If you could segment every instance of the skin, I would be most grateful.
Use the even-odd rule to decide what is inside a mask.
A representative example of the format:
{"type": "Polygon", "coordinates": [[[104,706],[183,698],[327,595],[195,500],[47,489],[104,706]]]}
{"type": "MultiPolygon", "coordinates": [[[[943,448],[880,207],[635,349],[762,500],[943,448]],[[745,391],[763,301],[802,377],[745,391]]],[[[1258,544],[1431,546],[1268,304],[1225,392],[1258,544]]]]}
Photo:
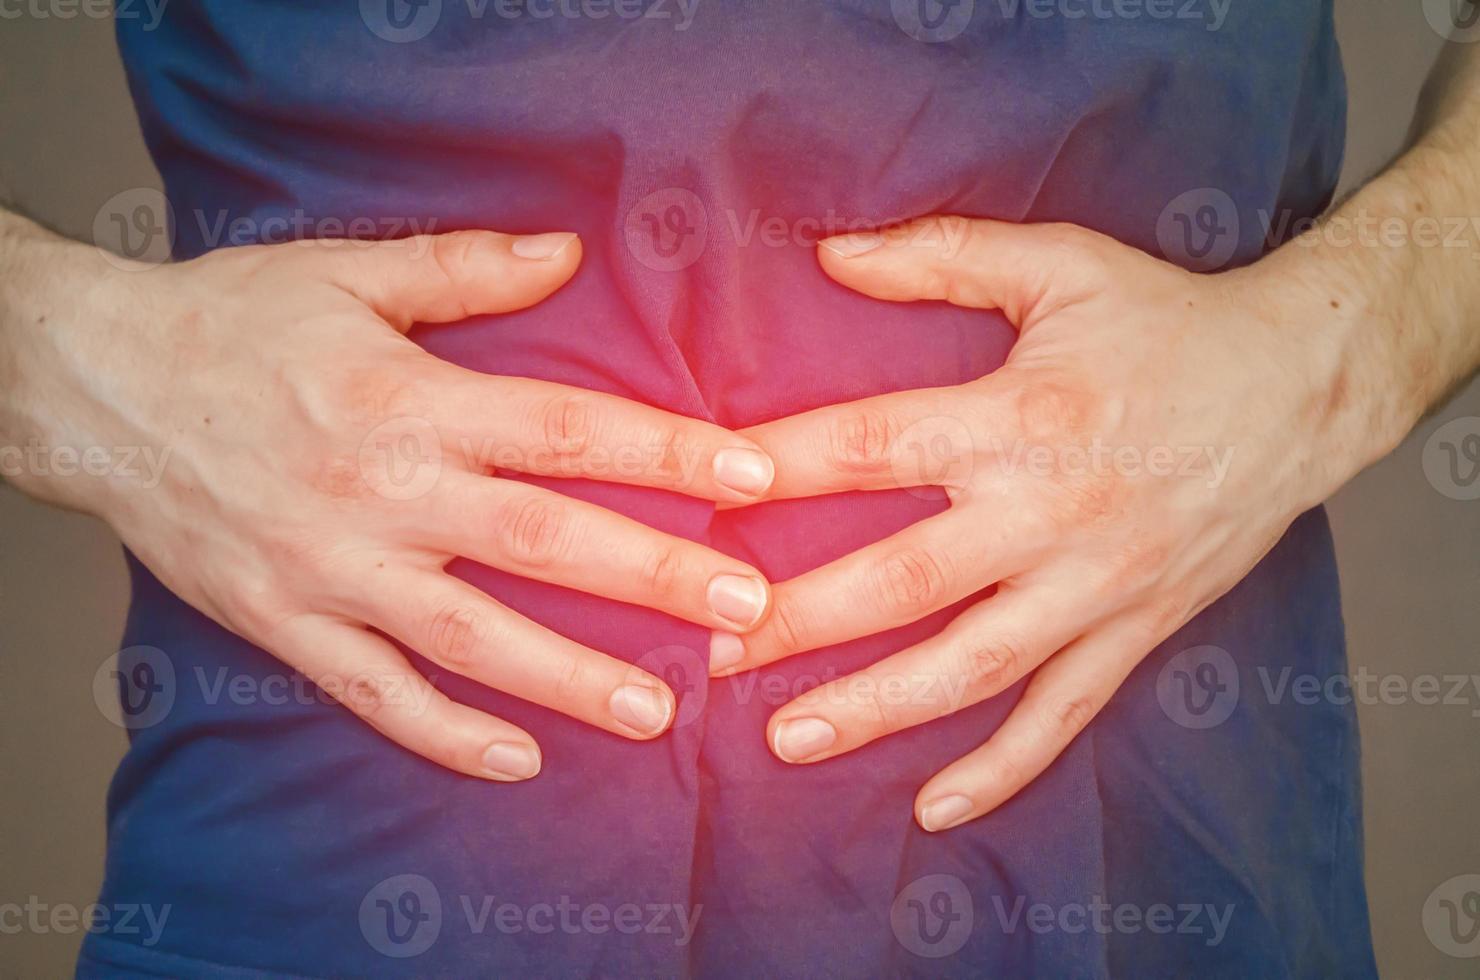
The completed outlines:
{"type": "Polygon", "coordinates": [[[0,445],[169,447],[171,454],[157,488],[132,479],[21,472],[13,480],[26,493],[103,517],[147,566],[183,600],[305,674],[397,743],[457,771],[498,780],[529,779],[540,768],[539,748],[529,733],[439,694],[377,630],[446,668],[630,739],[656,738],[674,718],[674,694],[660,679],[538,626],[442,570],[453,557],[464,556],[513,573],[659,609],[703,625],[749,627],[763,614],[769,591],[760,573],[741,562],[589,504],[490,474],[491,464],[528,473],[613,479],[737,504],[754,498],[772,478],[773,466],[751,441],[714,426],[611,396],[527,379],[484,376],[433,358],[403,335],[412,322],[439,323],[518,309],[540,301],[567,281],[580,262],[580,241],[560,233],[520,240],[490,232],[469,232],[383,244],[311,243],[231,249],[176,265],[136,268],[12,218],[0,226],[2,324],[0,445]]]}
{"type": "Polygon", "coordinates": [[[1418,220],[1480,215],[1480,56],[1453,44],[1430,85],[1415,147],[1314,231],[1248,268],[1197,276],[1082,228],[935,217],[877,234],[823,241],[817,254],[825,273],[844,285],[884,301],[943,300],[963,307],[1000,310],[1021,332],[1006,364],[990,376],[958,387],[905,392],[822,409],[745,430],[777,463],[770,499],[915,485],[944,486],[951,508],[874,545],[774,587],[773,610],[759,629],[742,638],[718,631],[713,641],[714,673],[722,676],[905,624],[989,588],[994,590],[934,637],[803,695],[773,713],[767,743],[783,762],[814,764],[995,696],[1026,679],[1019,702],[992,738],[930,779],[917,794],[914,815],[924,830],[948,830],[994,810],[1039,775],[1092,720],[1139,661],[1252,569],[1297,517],[1396,445],[1425,412],[1480,365],[1480,250],[1472,239],[1458,247],[1423,246],[1418,220]],[[1416,233],[1405,241],[1347,233],[1389,219],[1416,233]],[[1158,450],[1178,460],[1174,475],[1150,475],[1158,450]],[[1048,465],[1029,466],[1022,447],[1049,450],[1048,465]],[[1180,472],[1190,450],[1203,450],[1199,466],[1180,472]],[[1098,444],[1103,466],[1088,464],[1098,444]]]}
{"type": "MultiPolygon", "coordinates": [[[[876,236],[825,241],[817,257],[836,281],[884,301],[940,300],[1003,313],[1022,333],[1007,364],[989,377],[953,388],[900,393],[778,420],[737,434],[618,399],[540,382],[475,374],[434,359],[402,336],[407,326],[522,309],[560,288],[581,260],[573,235],[517,240],[487,231],[360,246],[315,243],[236,249],[146,271],[0,214],[0,445],[171,446],[175,455],[157,488],[130,478],[21,473],[12,482],[38,498],[101,516],[182,599],[306,674],[395,741],[461,773],[509,781],[538,772],[538,748],[530,734],[437,694],[381,632],[447,668],[632,739],[660,735],[673,718],[673,695],[657,678],[544,630],[441,571],[458,554],[523,575],[657,608],[714,628],[713,662],[726,674],[908,622],[991,588],[941,634],[777,710],[766,739],[784,761],[816,763],[1027,682],[1009,721],[984,744],[931,779],[915,799],[915,818],[929,831],[960,825],[997,807],[1048,766],[1152,648],[1244,576],[1298,515],[1397,444],[1427,409],[1480,365],[1477,247],[1339,246],[1318,232],[1241,271],[1196,276],[1086,230],[937,216],[876,236]],[[751,567],[588,505],[493,476],[476,444],[514,448],[497,467],[547,475],[581,475],[671,489],[730,506],[849,490],[945,486],[950,511],[771,590],[751,567]],[[398,463],[437,458],[437,478],[416,494],[398,463]],[[1192,450],[1202,451],[1202,468],[1160,476],[1148,471],[1192,450]],[[624,448],[657,462],[632,470],[609,465],[624,448]],[[1116,449],[1138,453],[1139,468],[1114,462],[1116,449]],[[1052,461],[1013,464],[1015,447],[1052,461]],[[1096,447],[1109,447],[1111,466],[1091,466],[1096,447]]],[[[1411,151],[1335,215],[1399,219],[1480,215],[1480,55],[1454,44],[1432,81],[1411,151]]]]}

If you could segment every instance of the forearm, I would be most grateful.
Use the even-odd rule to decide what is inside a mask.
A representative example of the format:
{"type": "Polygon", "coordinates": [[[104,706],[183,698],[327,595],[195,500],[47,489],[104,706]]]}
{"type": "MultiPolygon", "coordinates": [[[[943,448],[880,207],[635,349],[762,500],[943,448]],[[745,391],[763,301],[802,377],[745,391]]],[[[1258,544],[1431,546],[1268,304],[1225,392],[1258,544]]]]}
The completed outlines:
{"type": "Polygon", "coordinates": [[[61,444],[78,451],[92,445],[84,436],[89,419],[74,406],[69,409],[68,389],[107,389],[107,379],[86,372],[82,365],[108,363],[107,351],[121,342],[110,314],[121,303],[119,285],[127,275],[99,249],[61,237],[20,216],[0,209],[0,477],[27,493],[56,504],[88,510],[94,509],[85,497],[89,481],[58,479],[48,468],[28,463],[39,449],[61,444]]]}
{"type": "Polygon", "coordinates": [[[1323,421],[1334,435],[1338,457],[1327,492],[1394,448],[1419,420],[1480,368],[1480,46],[1451,44],[1427,85],[1416,120],[1411,147],[1386,170],[1317,225],[1254,267],[1278,299],[1295,294],[1296,320],[1289,327],[1321,336],[1331,383],[1323,421]]]}

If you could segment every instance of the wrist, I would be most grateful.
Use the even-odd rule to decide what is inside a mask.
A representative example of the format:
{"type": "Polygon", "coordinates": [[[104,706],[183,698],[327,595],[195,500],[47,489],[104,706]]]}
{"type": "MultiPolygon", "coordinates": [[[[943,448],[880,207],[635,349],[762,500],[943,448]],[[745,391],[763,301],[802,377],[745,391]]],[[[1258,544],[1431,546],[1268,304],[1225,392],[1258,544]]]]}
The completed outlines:
{"type": "Polygon", "coordinates": [[[1295,242],[1241,272],[1241,288],[1252,290],[1267,326],[1275,331],[1300,391],[1290,423],[1293,435],[1304,442],[1306,465],[1300,468],[1302,485],[1295,490],[1300,510],[1320,504],[1368,466],[1393,451],[1421,417],[1427,404],[1426,386],[1416,379],[1399,342],[1403,272],[1384,263],[1364,263],[1350,253],[1361,249],[1342,249],[1319,242],[1295,242]]]}
{"type": "Polygon", "coordinates": [[[85,437],[89,420],[79,406],[85,403],[87,388],[103,379],[93,373],[117,338],[107,336],[117,310],[127,304],[117,300],[118,277],[126,274],[106,260],[99,249],[63,238],[18,216],[0,213],[0,478],[38,500],[99,514],[97,481],[79,476],[80,467],[51,463],[85,454],[95,441],[85,437]]]}

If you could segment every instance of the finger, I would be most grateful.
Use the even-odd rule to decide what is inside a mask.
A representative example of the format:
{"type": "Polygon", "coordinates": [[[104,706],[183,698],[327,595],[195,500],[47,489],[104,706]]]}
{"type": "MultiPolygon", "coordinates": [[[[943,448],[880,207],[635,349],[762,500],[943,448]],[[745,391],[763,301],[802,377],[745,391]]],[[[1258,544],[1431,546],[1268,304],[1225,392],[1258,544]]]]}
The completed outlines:
{"type": "Polygon", "coordinates": [[[883,736],[932,721],[999,694],[1026,676],[1081,632],[1089,617],[1088,611],[1042,587],[1006,588],[960,615],[940,634],[888,657],[855,674],[818,686],[775,712],[768,725],[768,743],[781,761],[808,764],[851,751],[883,736]]]}
{"type": "Polygon", "coordinates": [[[434,499],[427,525],[426,545],[450,555],[460,555],[518,575],[660,610],[698,624],[726,630],[748,631],[762,618],[769,603],[769,585],[753,567],[692,541],[670,535],[593,504],[513,481],[458,474],[449,478],[434,499]]]}
{"type": "Polygon", "coordinates": [[[415,753],[456,772],[497,781],[520,781],[538,774],[542,761],[538,745],[526,732],[501,719],[453,701],[434,688],[390,643],[359,626],[324,617],[300,617],[283,626],[271,643],[274,652],[388,738],[415,753]]]}
{"type": "Polygon", "coordinates": [[[436,425],[444,441],[463,454],[469,468],[485,471],[497,469],[561,478],[583,478],[658,488],[715,501],[754,502],[769,488],[776,470],[770,458],[750,439],[704,421],[674,414],[616,396],[532,379],[490,376],[446,365],[427,389],[436,403],[436,425]]]}
{"type": "Polygon", "coordinates": [[[711,671],[716,677],[754,668],[786,657],[909,624],[1023,570],[1031,562],[1037,543],[1010,532],[1014,522],[1002,520],[989,524],[961,509],[952,509],[796,578],[772,586],[771,612],[758,628],[743,638],[720,631],[711,638],[711,671]]]}
{"type": "Polygon", "coordinates": [[[916,820],[929,832],[948,829],[989,813],[1037,778],[1089,723],[1158,640],[1137,619],[1126,615],[1083,637],[1047,661],[1031,679],[1019,703],[988,742],[950,765],[926,783],[915,799],[916,820]]]}
{"type": "Polygon", "coordinates": [[[766,494],[768,499],[804,497],[853,490],[876,490],[930,485],[954,487],[963,484],[972,464],[973,444],[969,419],[990,412],[984,397],[951,387],[894,393],[818,409],[743,430],[741,434],[757,443],[775,463],[776,478],[766,494]]]}
{"type": "Polygon", "coordinates": [[[334,281],[369,305],[381,317],[404,333],[415,322],[446,323],[476,315],[509,312],[536,304],[558,289],[574,274],[583,253],[577,235],[561,232],[517,237],[490,231],[470,230],[373,243],[319,242],[334,281]]]}
{"type": "Polygon", "coordinates": [[[439,572],[384,569],[385,574],[366,590],[359,615],[439,666],[494,688],[628,738],[648,740],[664,733],[674,716],[675,700],[671,690],[655,676],[561,636],[513,612],[474,587],[439,572]]]}
{"type": "Polygon", "coordinates": [[[1103,236],[1067,223],[1026,225],[954,216],[931,216],[878,232],[859,233],[821,240],[817,254],[823,270],[838,282],[867,295],[890,301],[942,300],[963,307],[999,310],[1020,329],[1027,329],[1041,313],[1091,293],[1103,280],[1103,236]]]}

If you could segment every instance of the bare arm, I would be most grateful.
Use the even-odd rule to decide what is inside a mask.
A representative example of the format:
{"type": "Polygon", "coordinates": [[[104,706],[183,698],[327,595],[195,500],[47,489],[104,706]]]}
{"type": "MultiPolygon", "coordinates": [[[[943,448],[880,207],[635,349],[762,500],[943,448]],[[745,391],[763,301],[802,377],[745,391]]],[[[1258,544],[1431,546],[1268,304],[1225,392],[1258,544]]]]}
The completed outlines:
{"type": "Polygon", "coordinates": [[[1310,326],[1344,338],[1343,388],[1333,394],[1334,403],[1347,412],[1352,474],[1393,449],[1424,414],[1436,407],[1480,369],[1480,44],[1448,43],[1421,95],[1408,149],[1389,167],[1313,229],[1259,264],[1276,277],[1289,276],[1329,296],[1334,313],[1326,323],[1312,322],[1310,326]]]}
{"type": "Polygon", "coordinates": [[[1278,542],[1293,520],[1395,446],[1420,418],[1480,365],[1480,44],[1448,49],[1426,91],[1413,145],[1388,170],[1308,232],[1252,266],[1199,276],[1082,228],[935,217],[884,233],[825,241],[817,254],[824,271],[844,285],[886,301],[938,300],[1003,312],[1021,333],[1005,365],[983,378],[955,387],[906,392],[821,409],[747,430],[778,463],[772,497],[932,483],[946,488],[951,508],[860,551],[774,587],[773,613],[748,636],[716,635],[711,667],[724,674],[906,624],[995,585],[995,593],[967,609],[939,634],[778,708],[768,724],[768,744],[783,761],[811,765],[1027,684],[1009,717],[987,742],[928,780],[917,796],[914,816],[928,830],[948,829],[992,811],[1042,772],[1090,721],[1149,652],[1236,584],[1278,542]]]}
{"type": "Polygon", "coordinates": [[[0,474],[29,495],[103,517],[162,582],[197,609],[294,666],[398,743],[454,770],[490,780],[522,780],[538,773],[542,758],[531,734],[441,694],[383,635],[393,637],[443,668],[635,740],[660,736],[675,717],[674,695],[655,675],[553,633],[443,570],[455,556],[720,627],[749,628],[764,612],[769,591],[758,572],[741,562],[580,500],[490,474],[495,469],[633,483],[736,503],[752,499],[771,481],[771,463],[752,443],[720,428],[608,395],[525,378],[486,376],[437,359],[403,336],[409,326],[510,312],[540,302],[577,272],[582,246],[574,234],[512,236],[477,230],[378,243],[314,242],[226,249],[185,263],[134,265],[0,212],[0,474]]]}

